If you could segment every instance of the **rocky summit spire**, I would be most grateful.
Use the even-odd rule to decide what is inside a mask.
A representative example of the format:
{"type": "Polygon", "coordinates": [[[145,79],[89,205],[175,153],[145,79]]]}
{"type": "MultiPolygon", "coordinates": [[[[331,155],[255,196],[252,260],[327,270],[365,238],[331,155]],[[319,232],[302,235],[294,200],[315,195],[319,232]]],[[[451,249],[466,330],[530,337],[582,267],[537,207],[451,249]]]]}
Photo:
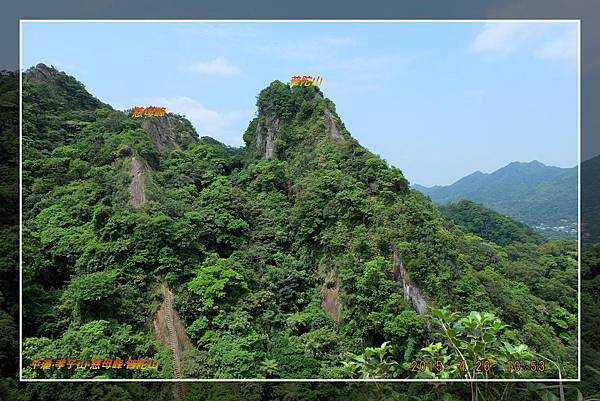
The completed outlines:
{"type": "MultiPolygon", "coordinates": [[[[58,71],[55,67],[40,63],[26,71],[24,75],[24,105],[37,101],[38,107],[53,113],[69,110],[88,110],[105,109],[112,110],[111,106],[102,102],[88,92],[83,84],[73,77],[62,71],[58,71]]],[[[141,118],[137,121],[150,138],[156,145],[159,151],[179,149],[198,140],[198,135],[190,121],[183,116],[169,113],[161,117],[154,116],[141,118]]],[[[124,121],[121,116],[114,117],[114,121],[124,121]]],[[[129,109],[125,114],[131,116],[129,109]]]]}
{"type": "Polygon", "coordinates": [[[43,63],[39,63],[34,67],[27,70],[25,74],[27,79],[34,81],[48,81],[57,76],[59,71],[53,67],[49,67],[43,63]]]}
{"type": "Polygon", "coordinates": [[[259,94],[257,102],[258,115],[251,123],[244,136],[247,145],[258,156],[269,159],[274,158],[281,158],[292,146],[309,141],[313,142],[325,138],[330,141],[344,143],[351,138],[341,122],[335,111],[335,105],[329,100],[324,98],[322,93],[318,87],[292,87],[280,81],[274,81],[259,94]]]}
{"type": "Polygon", "coordinates": [[[42,109],[65,110],[93,110],[99,108],[104,108],[113,109],[108,105],[103,103],[88,92],[83,84],[73,77],[62,71],[57,70],[54,66],[48,67],[46,64],[40,63],[26,71],[23,76],[24,94],[23,100],[24,104],[30,103],[35,98],[39,98],[43,100],[39,105],[42,109]],[[31,100],[28,96],[32,96],[31,100]]]}

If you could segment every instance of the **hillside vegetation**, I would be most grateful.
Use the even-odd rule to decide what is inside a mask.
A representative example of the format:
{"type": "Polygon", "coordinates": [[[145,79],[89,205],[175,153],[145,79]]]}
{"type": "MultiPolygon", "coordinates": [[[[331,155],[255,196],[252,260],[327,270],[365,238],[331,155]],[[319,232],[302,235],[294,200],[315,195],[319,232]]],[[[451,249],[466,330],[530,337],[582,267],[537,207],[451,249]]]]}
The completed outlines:
{"type": "Polygon", "coordinates": [[[577,246],[575,241],[544,241],[507,220],[501,221],[503,232],[475,231],[464,225],[472,216],[453,222],[419,191],[411,190],[401,171],[359,145],[336,114],[335,106],[317,87],[293,87],[275,80],[257,96],[257,114],[244,134],[245,148],[231,148],[209,138],[198,138],[187,119],[173,114],[139,121],[96,100],[73,78],[43,65],[27,72],[23,84],[23,297],[24,377],[55,377],[164,378],[173,377],[173,354],[153,335],[153,321],[162,301],[161,287],[164,282],[172,290],[175,308],[194,347],[181,355],[182,376],[197,378],[311,378],[508,377],[525,378],[558,377],[577,378],[577,246]],[[149,357],[163,361],[157,370],[43,370],[31,368],[31,359],[68,357],[149,357]],[[137,172],[143,173],[143,197],[132,203],[129,187],[137,172]],[[544,372],[529,369],[531,361],[546,360],[544,372]],[[476,371],[477,360],[490,360],[490,370],[476,371]],[[507,362],[518,360],[528,369],[508,370],[507,362]],[[430,368],[414,371],[412,363],[423,359],[430,368]],[[133,157],[145,167],[131,169],[133,157]],[[444,368],[436,371],[435,362],[443,360],[444,368]]]}
{"type": "Polygon", "coordinates": [[[524,224],[513,220],[481,205],[467,200],[462,200],[454,204],[447,204],[440,207],[442,213],[451,219],[466,232],[475,234],[482,238],[502,246],[505,246],[515,242],[530,242],[539,244],[545,241],[543,237],[524,224]]]}
{"type": "Polygon", "coordinates": [[[600,244],[600,183],[598,179],[600,175],[600,155],[583,162],[581,166],[581,177],[582,197],[581,201],[583,229],[582,230],[582,242],[590,244],[600,244]]]}

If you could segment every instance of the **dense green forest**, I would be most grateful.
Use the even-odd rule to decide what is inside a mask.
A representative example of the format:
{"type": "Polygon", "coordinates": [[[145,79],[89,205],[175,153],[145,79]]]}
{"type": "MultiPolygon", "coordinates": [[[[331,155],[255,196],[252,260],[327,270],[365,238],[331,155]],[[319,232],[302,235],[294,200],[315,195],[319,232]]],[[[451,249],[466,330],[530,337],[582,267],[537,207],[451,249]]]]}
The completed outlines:
{"type": "Polygon", "coordinates": [[[462,178],[451,185],[428,187],[417,185],[412,186],[427,195],[435,202],[442,205],[466,199],[480,204],[528,225],[549,238],[576,237],[576,228],[578,209],[578,167],[564,168],[545,165],[538,161],[527,162],[513,162],[489,174],[478,171],[462,178]]]}
{"type": "MultiPolygon", "coordinates": [[[[533,378],[577,376],[577,247],[574,241],[541,241],[534,237],[485,238],[480,218],[468,218],[472,226],[458,225],[418,192],[410,190],[401,172],[360,146],[346,131],[333,106],[317,88],[292,88],[275,80],[257,99],[258,114],[244,135],[245,149],[231,149],[209,138],[196,139],[190,124],[179,115],[137,121],[90,96],[76,80],[48,67],[29,71],[23,85],[23,219],[24,377],[174,377],[172,351],[159,340],[157,321],[167,286],[172,291],[176,311],[191,344],[180,357],[184,377],[219,378],[315,378],[500,377],[533,378]],[[72,355],[156,357],[163,361],[157,370],[43,370],[31,368],[31,359],[72,355]],[[490,370],[476,371],[476,359],[492,361],[490,370]],[[527,369],[505,370],[506,362],[520,360],[527,369]],[[547,361],[544,372],[530,370],[531,362],[547,361]],[[426,361],[426,369],[411,370],[412,361],[426,361]],[[435,370],[436,361],[444,361],[444,370],[435,370]]],[[[477,393],[481,399],[556,399],[559,389],[553,386],[463,385],[432,386],[422,382],[409,385],[239,384],[211,383],[188,386],[185,399],[471,399],[477,393]]],[[[69,399],[92,394],[92,399],[132,399],[152,391],[155,399],[171,399],[170,385],[132,383],[120,385],[29,384],[17,390],[7,381],[0,390],[7,399],[69,399]]],[[[586,300],[597,300],[598,259],[592,249],[585,257],[586,300]]],[[[591,331],[582,345],[587,348],[586,370],[597,365],[598,340],[591,331]]],[[[581,386],[584,394],[592,395],[598,379],[581,386]]],[[[583,313],[583,320],[598,321],[595,309],[583,313]]],[[[3,306],[15,317],[14,298],[3,306]]],[[[568,399],[577,399],[577,389],[566,388],[568,399]]],[[[7,272],[16,265],[6,260],[7,272]]],[[[502,219],[493,224],[511,225],[502,219]]]]}
{"type": "Polygon", "coordinates": [[[245,149],[229,148],[209,138],[196,139],[190,124],[180,116],[154,117],[140,121],[93,98],[72,76],[41,66],[26,73],[23,87],[24,299],[24,376],[29,377],[173,377],[169,348],[158,341],[156,315],[162,299],[161,285],[168,287],[192,347],[181,347],[182,376],[204,378],[247,378],[558,377],[577,377],[577,249],[575,241],[494,243],[462,230],[417,191],[411,191],[401,172],[359,145],[345,129],[332,104],[316,87],[291,87],[276,80],[257,96],[258,113],[244,135],[245,149]],[[30,361],[47,357],[62,358],[75,355],[86,358],[143,356],[167,361],[155,370],[99,370],[37,369],[30,361]],[[544,371],[512,370],[510,362],[529,363],[545,359],[544,371]],[[415,369],[414,361],[429,360],[427,369],[415,369]],[[493,365],[484,371],[475,367],[484,359],[493,365]],[[373,365],[370,356],[379,351],[382,362],[373,365]]]}
{"type": "MultiPolygon", "coordinates": [[[[19,296],[18,289],[19,280],[18,275],[18,154],[19,143],[18,130],[18,112],[19,108],[18,85],[19,80],[18,73],[4,71],[0,73],[0,130],[2,137],[0,144],[0,236],[1,240],[0,263],[0,326],[0,377],[14,377],[19,365],[18,336],[19,296]]],[[[0,383],[0,388],[4,388],[8,385],[4,381],[0,383]]],[[[1,389],[0,398],[4,399],[1,389]]]]}
{"type": "Polygon", "coordinates": [[[598,179],[600,175],[600,155],[582,162],[581,173],[581,183],[582,191],[585,190],[585,196],[582,196],[581,208],[583,225],[582,230],[582,242],[588,244],[596,244],[600,243],[600,183],[598,179]]]}
{"type": "Polygon", "coordinates": [[[502,246],[505,246],[515,242],[530,242],[539,244],[545,241],[543,237],[524,224],[513,220],[481,205],[467,200],[462,200],[454,204],[448,204],[440,206],[440,210],[455,223],[461,227],[466,232],[472,233],[482,238],[502,246]]]}

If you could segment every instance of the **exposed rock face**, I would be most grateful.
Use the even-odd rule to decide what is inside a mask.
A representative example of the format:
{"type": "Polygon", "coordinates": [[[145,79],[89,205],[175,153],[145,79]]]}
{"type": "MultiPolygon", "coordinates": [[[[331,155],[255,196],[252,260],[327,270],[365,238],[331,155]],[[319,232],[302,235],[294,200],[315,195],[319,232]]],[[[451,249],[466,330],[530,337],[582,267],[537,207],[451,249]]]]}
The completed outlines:
{"type": "Polygon", "coordinates": [[[277,117],[266,117],[264,123],[258,122],[255,135],[256,139],[256,147],[261,150],[264,149],[264,154],[265,158],[269,159],[273,158],[275,150],[275,141],[281,127],[281,120],[277,117]]]}
{"type": "Polygon", "coordinates": [[[265,157],[270,160],[273,156],[274,146],[275,133],[276,132],[271,129],[267,129],[267,134],[265,148],[265,157]]]}
{"type": "Polygon", "coordinates": [[[255,138],[256,140],[255,145],[257,149],[260,149],[262,144],[263,139],[262,136],[262,126],[260,121],[258,121],[255,134],[255,138]]]}
{"type": "MultiPolygon", "coordinates": [[[[174,375],[176,379],[182,379],[181,366],[181,356],[184,351],[191,349],[193,345],[185,332],[185,328],[173,306],[173,294],[164,282],[161,286],[161,292],[163,296],[163,301],[159,310],[153,322],[154,326],[154,334],[156,339],[171,349],[173,356],[174,375]]],[[[185,388],[181,382],[174,383],[172,390],[175,400],[182,400],[185,396],[185,388]]]]}
{"type": "Polygon", "coordinates": [[[27,79],[35,81],[46,81],[51,79],[57,75],[57,70],[49,67],[42,63],[40,63],[36,65],[36,67],[31,69],[27,71],[26,76],[27,74],[27,79]]]}
{"type": "Polygon", "coordinates": [[[344,139],[340,133],[340,129],[336,120],[330,110],[326,109],[324,113],[326,125],[328,129],[328,136],[330,140],[339,141],[343,141],[344,139]]]}
{"type": "Polygon", "coordinates": [[[145,189],[146,173],[147,170],[145,165],[139,158],[134,156],[130,161],[129,173],[131,181],[129,187],[129,201],[132,206],[137,207],[145,203],[146,199],[145,189]]]}
{"type": "Polygon", "coordinates": [[[332,288],[323,288],[322,292],[322,301],[321,306],[334,321],[339,322],[341,318],[341,312],[342,304],[340,299],[341,295],[341,290],[338,284],[332,288]]]}
{"type": "MultiPolygon", "coordinates": [[[[257,123],[255,137],[256,143],[255,141],[256,148],[262,151],[264,148],[264,156],[267,160],[273,158],[275,151],[275,143],[282,125],[281,120],[277,117],[273,117],[271,118],[267,118],[257,123]]],[[[325,109],[324,114],[324,118],[327,129],[328,138],[333,141],[343,142],[344,140],[340,128],[336,119],[329,109],[325,109]]]]}
{"type": "Polygon", "coordinates": [[[405,265],[400,259],[395,250],[393,252],[393,274],[398,281],[402,283],[404,297],[405,301],[412,303],[415,309],[419,314],[423,315],[427,313],[427,302],[416,285],[412,283],[405,265]]]}
{"type": "Polygon", "coordinates": [[[171,126],[168,116],[164,116],[162,117],[151,117],[142,121],[142,127],[153,140],[161,151],[168,149],[177,149],[182,148],[176,140],[176,134],[171,126]]]}
{"type": "Polygon", "coordinates": [[[276,80],[259,95],[258,106],[258,115],[254,132],[246,132],[245,137],[246,143],[255,150],[255,154],[268,159],[284,156],[294,145],[301,144],[306,147],[310,142],[315,143],[326,137],[329,141],[344,144],[347,140],[343,126],[336,114],[333,104],[329,100],[324,99],[323,95],[318,89],[308,88],[292,88],[276,80]],[[299,134],[304,131],[304,138],[299,134]]]}
{"type": "Polygon", "coordinates": [[[342,303],[341,298],[342,292],[338,278],[330,266],[328,266],[324,284],[322,285],[321,294],[322,299],[321,306],[331,318],[337,322],[339,322],[341,318],[342,303]]]}

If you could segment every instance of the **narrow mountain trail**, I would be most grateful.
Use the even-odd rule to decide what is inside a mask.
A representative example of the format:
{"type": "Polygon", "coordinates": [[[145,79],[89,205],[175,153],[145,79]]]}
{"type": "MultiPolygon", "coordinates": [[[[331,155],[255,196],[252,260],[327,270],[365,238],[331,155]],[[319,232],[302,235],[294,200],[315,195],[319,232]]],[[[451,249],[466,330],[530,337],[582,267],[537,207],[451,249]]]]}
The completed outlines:
{"type": "MultiPolygon", "coordinates": [[[[161,292],[163,296],[163,301],[159,310],[154,320],[155,335],[158,340],[170,348],[173,356],[173,361],[174,377],[179,380],[183,378],[181,364],[182,352],[192,347],[192,343],[185,332],[185,328],[178,316],[173,306],[173,294],[164,282],[161,286],[161,292]]],[[[181,400],[185,395],[185,388],[183,382],[175,382],[173,385],[173,395],[176,400],[181,400]]]]}
{"type": "MultiPolygon", "coordinates": [[[[185,328],[181,322],[173,306],[173,294],[164,282],[161,285],[161,292],[163,296],[163,301],[160,309],[154,321],[155,336],[160,341],[171,349],[173,360],[174,378],[180,380],[183,378],[181,364],[182,352],[192,346],[191,342],[185,332],[185,328]]],[[[146,202],[145,188],[147,167],[137,156],[131,156],[129,171],[131,181],[129,186],[130,204],[137,208],[146,202]]],[[[175,400],[182,400],[185,396],[185,385],[181,382],[174,382],[172,386],[173,396],[175,400]]]]}
{"type": "Polygon", "coordinates": [[[129,174],[131,179],[129,187],[129,200],[130,204],[136,207],[140,206],[146,202],[145,186],[146,176],[146,169],[143,163],[139,159],[137,156],[132,156],[130,162],[129,174]]]}
{"type": "MultiPolygon", "coordinates": [[[[174,364],[174,374],[176,379],[182,379],[181,368],[181,354],[179,344],[175,330],[174,318],[173,299],[171,291],[163,283],[162,290],[164,298],[165,312],[165,316],[168,332],[169,345],[173,354],[174,364]]],[[[184,390],[183,383],[177,381],[173,386],[173,391],[175,399],[178,400],[182,399],[185,395],[184,390]]]]}

